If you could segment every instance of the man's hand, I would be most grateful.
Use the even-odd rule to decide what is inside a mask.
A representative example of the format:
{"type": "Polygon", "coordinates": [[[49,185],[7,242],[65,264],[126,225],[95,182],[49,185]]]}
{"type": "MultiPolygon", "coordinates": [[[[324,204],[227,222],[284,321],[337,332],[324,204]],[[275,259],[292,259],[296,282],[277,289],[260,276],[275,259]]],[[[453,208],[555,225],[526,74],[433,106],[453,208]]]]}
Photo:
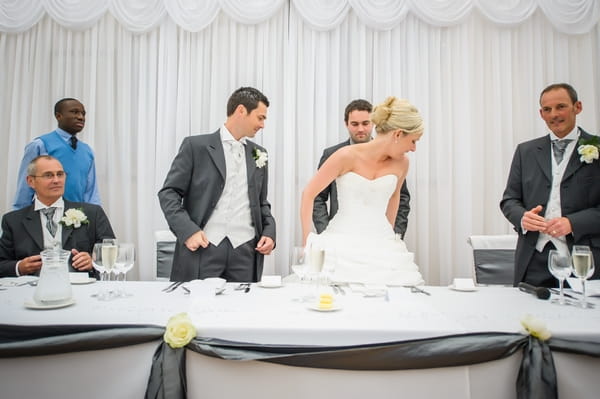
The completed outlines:
{"type": "Polygon", "coordinates": [[[540,216],[539,214],[543,209],[541,205],[539,205],[529,211],[526,211],[523,215],[521,222],[523,228],[528,231],[539,231],[544,232],[547,228],[547,223],[544,217],[540,216]]]}
{"type": "Polygon", "coordinates": [[[184,244],[191,251],[195,251],[201,247],[206,248],[209,244],[209,242],[205,235],[204,230],[200,230],[195,233],[186,240],[184,244]]]}
{"type": "Polygon", "coordinates": [[[266,255],[270,254],[274,247],[274,242],[271,238],[266,236],[262,236],[257,244],[255,250],[260,253],[264,255],[266,255]]]}
{"type": "Polygon", "coordinates": [[[25,275],[37,273],[41,268],[42,264],[41,255],[33,255],[25,258],[19,261],[18,267],[20,275],[25,275]]]}
{"type": "Polygon", "coordinates": [[[77,271],[90,271],[93,267],[92,263],[92,259],[89,253],[85,252],[81,252],[76,249],[71,249],[72,257],[71,262],[73,268],[77,271]]]}
{"type": "Polygon", "coordinates": [[[564,236],[568,234],[572,233],[572,227],[570,222],[568,218],[564,217],[558,217],[560,218],[555,218],[548,221],[546,229],[543,233],[547,234],[553,237],[557,237],[564,236]]]}

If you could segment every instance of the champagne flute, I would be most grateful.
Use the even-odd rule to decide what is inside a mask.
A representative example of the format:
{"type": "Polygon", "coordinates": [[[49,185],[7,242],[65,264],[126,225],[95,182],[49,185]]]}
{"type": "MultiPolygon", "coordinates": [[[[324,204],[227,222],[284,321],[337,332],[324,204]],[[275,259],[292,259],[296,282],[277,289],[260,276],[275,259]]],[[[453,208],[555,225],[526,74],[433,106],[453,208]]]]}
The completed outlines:
{"type": "Polygon", "coordinates": [[[320,287],[322,278],[322,274],[325,257],[325,250],[312,246],[309,248],[310,262],[309,269],[312,274],[316,280],[315,287],[315,297],[319,299],[320,291],[320,287]]]}
{"type": "Polygon", "coordinates": [[[550,272],[553,276],[559,280],[560,295],[559,300],[553,299],[552,303],[557,303],[561,305],[565,305],[564,292],[564,280],[572,274],[572,268],[571,259],[568,253],[562,253],[557,250],[550,250],[548,260],[548,268],[550,272]]]}
{"type": "Polygon", "coordinates": [[[572,250],[573,274],[580,279],[582,287],[582,297],[580,303],[582,308],[588,308],[585,283],[587,279],[593,275],[595,269],[594,264],[593,254],[588,246],[574,245],[572,250]]]}
{"type": "Polygon", "coordinates": [[[118,247],[116,239],[103,239],[102,244],[102,255],[103,265],[106,269],[110,280],[110,276],[111,272],[115,273],[114,268],[118,254],[118,247]]]}
{"type": "MultiPolygon", "coordinates": [[[[106,264],[105,258],[104,243],[96,243],[93,248],[92,255],[92,262],[93,268],[99,272],[100,276],[101,283],[104,284],[108,279],[108,275],[110,272],[106,264]]],[[[91,296],[96,297],[100,300],[108,300],[112,299],[111,294],[106,288],[103,288],[91,296]]]]}

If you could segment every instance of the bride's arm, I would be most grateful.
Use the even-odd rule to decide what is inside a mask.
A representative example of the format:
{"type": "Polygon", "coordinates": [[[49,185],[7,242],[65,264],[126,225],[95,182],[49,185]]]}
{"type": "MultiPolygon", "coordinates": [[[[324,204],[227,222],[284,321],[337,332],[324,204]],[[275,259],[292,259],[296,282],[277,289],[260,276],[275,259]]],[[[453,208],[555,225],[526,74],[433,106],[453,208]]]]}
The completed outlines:
{"type": "Polygon", "coordinates": [[[348,158],[348,146],[338,150],[329,157],[318,170],[305,187],[302,194],[300,214],[302,229],[302,245],[305,246],[308,235],[312,230],[312,218],[313,206],[315,197],[337,177],[350,169],[347,168],[348,158]]]}
{"type": "Polygon", "coordinates": [[[386,215],[390,224],[394,227],[400,203],[400,191],[408,171],[408,158],[404,158],[406,159],[402,162],[402,173],[396,175],[398,178],[397,186],[394,192],[390,198],[386,212],[386,215]]]}

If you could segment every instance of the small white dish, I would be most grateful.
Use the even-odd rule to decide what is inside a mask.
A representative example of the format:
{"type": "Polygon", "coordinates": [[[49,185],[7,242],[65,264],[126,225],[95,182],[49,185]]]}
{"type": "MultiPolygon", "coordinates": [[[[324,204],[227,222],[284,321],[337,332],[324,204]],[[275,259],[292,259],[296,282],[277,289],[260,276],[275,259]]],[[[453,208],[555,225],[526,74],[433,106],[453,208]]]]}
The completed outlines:
{"type": "Polygon", "coordinates": [[[475,286],[469,287],[458,287],[453,284],[452,284],[447,287],[451,289],[451,290],[463,292],[474,292],[479,290],[479,288],[475,286]]]}
{"type": "Polygon", "coordinates": [[[337,311],[342,309],[342,307],[340,304],[334,303],[331,308],[320,308],[318,303],[316,304],[311,304],[307,306],[308,309],[321,312],[330,312],[337,311]]]}
{"type": "Polygon", "coordinates": [[[64,302],[56,304],[39,304],[32,300],[27,300],[24,304],[26,308],[30,309],[39,310],[43,310],[56,309],[66,307],[75,304],[75,300],[76,299],[72,298],[64,302]]]}
{"type": "Polygon", "coordinates": [[[86,273],[80,272],[70,272],[69,275],[69,279],[71,284],[76,285],[85,284],[89,284],[94,282],[97,281],[95,278],[91,277],[86,273]]]}

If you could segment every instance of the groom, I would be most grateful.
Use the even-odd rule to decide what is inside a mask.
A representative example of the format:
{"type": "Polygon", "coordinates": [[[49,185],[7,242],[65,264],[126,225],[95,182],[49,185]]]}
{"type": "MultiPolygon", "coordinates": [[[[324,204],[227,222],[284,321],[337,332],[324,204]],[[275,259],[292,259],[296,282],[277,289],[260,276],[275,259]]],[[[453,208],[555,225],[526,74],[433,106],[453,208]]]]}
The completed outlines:
{"type": "MultiPolygon", "coordinates": [[[[547,86],[540,95],[540,115],[547,125],[550,132],[545,136],[519,144],[514,155],[506,187],[500,206],[505,216],[514,226],[519,235],[515,255],[515,285],[523,281],[537,286],[556,287],[558,282],[549,272],[547,267],[548,255],[552,248],[566,253],[575,245],[590,246],[597,266],[600,261],[600,162],[597,158],[585,160],[578,152],[583,145],[597,143],[598,137],[589,134],[576,125],[576,117],[582,110],[582,106],[573,87],[565,83],[547,86]]],[[[600,268],[596,267],[594,278],[600,278],[600,268]]]]}
{"type": "Polygon", "coordinates": [[[251,282],[260,280],[263,267],[263,256],[271,253],[275,246],[275,221],[271,214],[267,194],[268,175],[266,149],[246,139],[253,138],[264,125],[269,104],[267,97],[255,88],[241,87],[230,96],[227,105],[227,118],[224,125],[214,133],[187,137],[183,141],[158,196],[162,210],[169,226],[177,238],[170,281],[187,281],[212,277],[219,277],[236,282],[251,282]]]}

